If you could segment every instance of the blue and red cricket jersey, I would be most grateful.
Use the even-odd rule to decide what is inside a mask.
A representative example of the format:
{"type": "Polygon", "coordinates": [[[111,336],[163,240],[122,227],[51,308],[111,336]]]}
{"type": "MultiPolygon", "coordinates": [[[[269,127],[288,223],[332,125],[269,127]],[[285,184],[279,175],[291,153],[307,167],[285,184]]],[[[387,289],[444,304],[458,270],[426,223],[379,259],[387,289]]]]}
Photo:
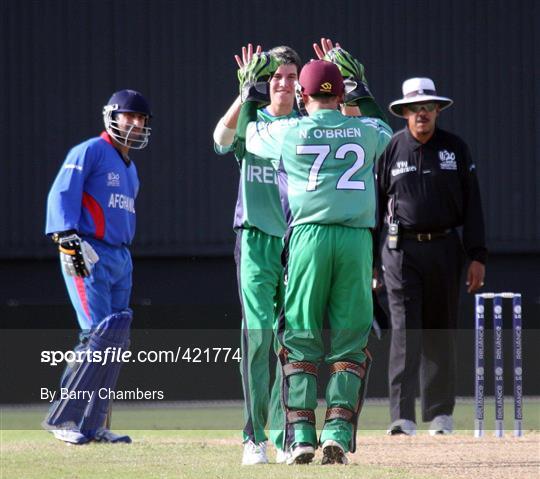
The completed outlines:
{"type": "Polygon", "coordinates": [[[70,276],[62,270],[70,298],[77,313],[79,325],[84,332],[90,332],[104,317],[124,310],[128,307],[132,284],[132,261],[127,247],[132,241],[135,231],[136,221],[135,200],[140,186],[134,162],[126,163],[113,145],[109,136],[104,132],[101,136],[90,139],[72,148],[69,152],[48,194],[46,234],[71,230],[76,230],[80,236],[90,243],[100,258],[89,277],[70,276]]]}
{"type": "Polygon", "coordinates": [[[132,161],[127,165],[112,144],[108,135],[104,132],[101,136],[90,139],[72,148],[69,152],[53,184],[48,196],[46,234],[70,230],[77,230],[80,236],[96,238],[114,246],[128,245],[132,242],[136,225],[135,202],[139,187],[139,182],[135,165],[132,161]]]}

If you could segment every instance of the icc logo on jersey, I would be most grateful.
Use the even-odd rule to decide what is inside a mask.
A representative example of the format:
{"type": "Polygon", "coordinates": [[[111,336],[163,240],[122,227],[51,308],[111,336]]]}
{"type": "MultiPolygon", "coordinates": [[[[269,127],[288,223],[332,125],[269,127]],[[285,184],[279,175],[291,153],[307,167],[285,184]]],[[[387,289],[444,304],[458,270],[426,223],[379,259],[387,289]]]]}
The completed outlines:
{"type": "Polygon", "coordinates": [[[119,187],[120,185],[120,175],[119,173],[109,172],[107,176],[107,186],[112,187],[119,187]]]}
{"type": "Polygon", "coordinates": [[[450,152],[446,150],[439,151],[440,169],[443,170],[457,170],[456,156],[454,152],[450,152]]]}

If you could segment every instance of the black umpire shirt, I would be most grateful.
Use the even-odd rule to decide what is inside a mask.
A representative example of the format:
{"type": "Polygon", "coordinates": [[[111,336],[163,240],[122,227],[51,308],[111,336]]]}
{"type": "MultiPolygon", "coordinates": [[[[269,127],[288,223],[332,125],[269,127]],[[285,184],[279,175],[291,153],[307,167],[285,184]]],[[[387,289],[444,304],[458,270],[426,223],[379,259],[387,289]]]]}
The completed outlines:
{"type": "Polygon", "coordinates": [[[423,144],[417,141],[407,127],[395,134],[382,156],[378,160],[376,169],[379,192],[378,204],[379,212],[379,225],[383,225],[383,219],[390,214],[400,222],[400,228],[418,233],[436,233],[463,226],[463,244],[469,260],[475,260],[485,263],[487,252],[485,246],[483,214],[477,177],[468,146],[459,137],[444,130],[436,128],[433,135],[427,143],[423,144]]]}

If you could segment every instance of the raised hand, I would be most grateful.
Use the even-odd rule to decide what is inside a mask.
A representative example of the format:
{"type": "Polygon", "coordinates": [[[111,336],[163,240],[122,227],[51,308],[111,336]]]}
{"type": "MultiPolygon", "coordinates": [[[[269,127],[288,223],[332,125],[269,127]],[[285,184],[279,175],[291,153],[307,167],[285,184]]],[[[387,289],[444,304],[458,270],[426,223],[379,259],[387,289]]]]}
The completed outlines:
{"type": "MultiPolygon", "coordinates": [[[[245,67],[251,60],[253,56],[253,45],[249,42],[247,46],[242,46],[242,56],[236,55],[234,57],[239,68],[241,69],[245,67]]],[[[260,54],[262,51],[261,45],[257,45],[254,53],[260,54]]]]}
{"type": "MultiPolygon", "coordinates": [[[[328,52],[334,48],[332,40],[325,38],[321,38],[320,43],[320,47],[318,43],[313,43],[313,47],[318,59],[322,60],[328,52]]],[[[336,42],[335,47],[340,48],[340,44],[336,42]]]]}

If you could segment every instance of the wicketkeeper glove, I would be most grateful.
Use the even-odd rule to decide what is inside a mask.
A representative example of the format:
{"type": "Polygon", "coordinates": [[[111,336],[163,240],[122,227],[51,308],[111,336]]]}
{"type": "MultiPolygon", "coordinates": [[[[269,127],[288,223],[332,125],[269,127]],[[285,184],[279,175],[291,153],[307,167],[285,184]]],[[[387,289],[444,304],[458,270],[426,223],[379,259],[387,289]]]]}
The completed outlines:
{"type": "Polygon", "coordinates": [[[334,63],[339,69],[344,80],[345,87],[344,104],[352,106],[357,106],[360,100],[364,98],[372,98],[365,75],[365,70],[363,65],[348,52],[340,47],[335,47],[327,52],[323,59],[334,63]]]}
{"type": "Polygon", "coordinates": [[[86,277],[90,275],[94,266],[99,260],[99,256],[88,242],[84,241],[75,233],[63,236],[60,232],[59,234],[55,234],[53,238],[58,245],[62,267],[69,276],[75,276],[86,277]]]}
{"type": "Polygon", "coordinates": [[[258,53],[254,54],[251,60],[243,67],[238,70],[238,76],[240,88],[240,95],[242,103],[249,101],[253,101],[258,103],[260,107],[265,106],[270,103],[269,81],[279,66],[278,61],[273,56],[266,52],[258,53]]]}

